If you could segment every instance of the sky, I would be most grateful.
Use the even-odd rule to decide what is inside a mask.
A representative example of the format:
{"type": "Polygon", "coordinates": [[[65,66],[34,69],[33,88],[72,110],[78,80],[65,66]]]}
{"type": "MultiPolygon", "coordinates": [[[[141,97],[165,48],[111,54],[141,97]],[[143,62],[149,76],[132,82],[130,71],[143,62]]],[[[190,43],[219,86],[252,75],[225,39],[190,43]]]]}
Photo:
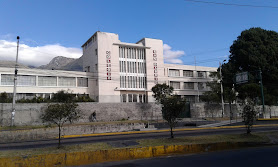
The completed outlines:
{"type": "Polygon", "coordinates": [[[164,46],[164,63],[194,65],[201,66],[216,67],[229,56],[229,48],[243,30],[253,27],[257,27],[278,32],[278,0],[199,0],[207,2],[216,2],[213,4],[186,0],[92,0],[0,0],[0,60],[8,60],[15,61],[16,51],[16,36],[20,36],[19,62],[27,65],[38,66],[46,64],[53,58],[57,56],[63,56],[73,58],[79,58],[82,54],[81,45],[97,31],[116,33],[122,42],[134,43],[145,37],[159,39],[163,40],[164,46]],[[236,6],[215,4],[216,3],[236,4],[248,6],[236,6]],[[250,7],[252,6],[271,6],[269,7],[250,7]]]}

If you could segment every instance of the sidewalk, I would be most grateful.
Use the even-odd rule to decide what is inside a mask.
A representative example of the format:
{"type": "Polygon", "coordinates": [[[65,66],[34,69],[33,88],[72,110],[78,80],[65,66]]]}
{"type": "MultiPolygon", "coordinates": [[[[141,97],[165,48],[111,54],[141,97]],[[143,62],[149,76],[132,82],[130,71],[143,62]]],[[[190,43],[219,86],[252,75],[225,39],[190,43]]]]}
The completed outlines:
{"type": "Polygon", "coordinates": [[[232,120],[222,121],[218,123],[209,124],[203,125],[198,126],[198,128],[209,127],[218,127],[231,124],[240,122],[244,121],[242,119],[238,119],[236,120],[232,120]]]}

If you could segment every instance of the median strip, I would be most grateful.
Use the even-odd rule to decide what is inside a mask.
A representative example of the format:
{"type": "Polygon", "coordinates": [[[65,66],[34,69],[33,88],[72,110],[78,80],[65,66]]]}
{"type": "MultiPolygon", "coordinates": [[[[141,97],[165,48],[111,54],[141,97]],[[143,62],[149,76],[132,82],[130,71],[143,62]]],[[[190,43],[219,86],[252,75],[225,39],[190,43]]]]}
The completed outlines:
{"type": "MultiPolygon", "coordinates": [[[[82,137],[99,136],[104,136],[117,135],[134,134],[151,133],[167,132],[171,131],[168,129],[164,129],[162,130],[158,130],[142,131],[138,131],[120,132],[102,133],[89,134],[75,135],[66,135],[62,137],[64,138],[73,138],[82,137]]],[[[243,128],[246,126],[244,125],[240,125],[238,126],[227,126],[215,127],[197,128],[189,128],[175,129],[172,131],[190,131],[201,130],[218,129],[226,129],[239,128],[243,128]]],[[[278,124],[265,124],[263,125],[253,125],[253,127],[263,127],[274,126],[278,126],[278,124]]]]}

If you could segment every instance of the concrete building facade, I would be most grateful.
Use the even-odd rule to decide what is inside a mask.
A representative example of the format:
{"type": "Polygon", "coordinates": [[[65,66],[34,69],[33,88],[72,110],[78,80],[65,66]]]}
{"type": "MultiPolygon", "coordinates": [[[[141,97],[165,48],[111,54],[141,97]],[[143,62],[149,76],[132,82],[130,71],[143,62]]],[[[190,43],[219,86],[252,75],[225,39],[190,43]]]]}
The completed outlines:
{"type": "Polygon", "coordinates": [[[209,73],[212,71],[216,71],[217,68],[211,67],[206,67],[168,64],[164,64],[163,53],[163,41],[158,39],[144,38],[136,43],[129,43],[121,42],[118,35],[113,33],[97,32],[82,45],[83,53],[83,70],[87,72],[93,73],[93,97],[96,101],[105,103],[108,102],[116,103],[123,102],[154,102],[151,89],[156,83],[166,83],[174,87],[174,92],[182,97],[184,97],[190,101],[198,101],[199,97],[203,92],[209,90],[206,86],[206,82],[210,81],[209,73]]]}

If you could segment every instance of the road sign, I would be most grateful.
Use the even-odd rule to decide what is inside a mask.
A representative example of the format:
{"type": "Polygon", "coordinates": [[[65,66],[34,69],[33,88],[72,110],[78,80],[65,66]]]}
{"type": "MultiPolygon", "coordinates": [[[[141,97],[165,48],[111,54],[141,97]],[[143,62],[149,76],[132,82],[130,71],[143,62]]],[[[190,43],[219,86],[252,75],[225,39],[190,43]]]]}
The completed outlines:
{"type": "Polygon", "coordinates": [[[248,82],[248,72],[241,72],[243,73],[236,74],[236,84],[240,84],[248,82]]]}

